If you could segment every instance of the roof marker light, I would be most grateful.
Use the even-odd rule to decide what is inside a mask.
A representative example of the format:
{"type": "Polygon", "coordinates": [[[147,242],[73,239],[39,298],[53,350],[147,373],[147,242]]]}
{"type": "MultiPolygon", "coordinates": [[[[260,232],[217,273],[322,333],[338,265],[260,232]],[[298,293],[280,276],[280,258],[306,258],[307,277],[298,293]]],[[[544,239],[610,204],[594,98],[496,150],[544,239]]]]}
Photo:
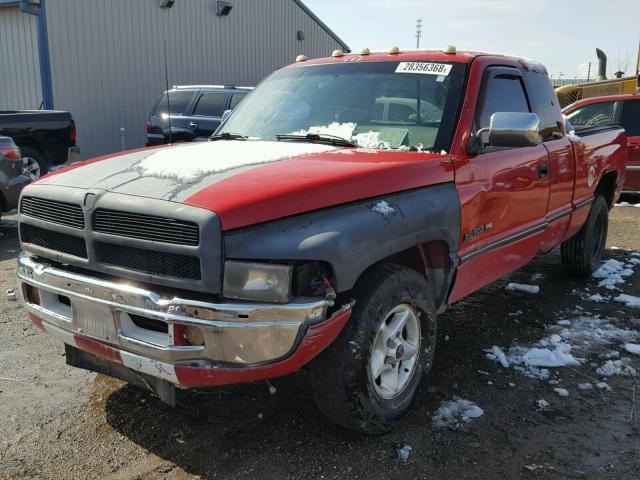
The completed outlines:
{"type": "Polygon", "coordinates": [[[337,49],[332,52],[332,57],[340,57],[344,55],[344,53],[341,49],[337,49]]]}
{"type": "Polygon", "coordinates": [[[399,54],[400,52],[400,50],[398,46],[393,46],[389,48],[388,53],[391,54],[399,54]]]}
{"type": "Polygon", "coordinates": [[[308,59],[306,55],[302,54],[299,54],[296,58],[296,62],[303,62],[307,60],[308,59]]]}
{"type": "Polygon", "coordinates": [[[362,50],[361,48],[360,55],[369,55],[370,53],[370,49],[368,48],[363,48],[362,50]]]}
{"type": "Polygon", "coordinates": [[[442,51],[446,54],[450,54],[453,55],[457,53],[457,50],[455,46],[451,45],[447,47],[442,51]]]}

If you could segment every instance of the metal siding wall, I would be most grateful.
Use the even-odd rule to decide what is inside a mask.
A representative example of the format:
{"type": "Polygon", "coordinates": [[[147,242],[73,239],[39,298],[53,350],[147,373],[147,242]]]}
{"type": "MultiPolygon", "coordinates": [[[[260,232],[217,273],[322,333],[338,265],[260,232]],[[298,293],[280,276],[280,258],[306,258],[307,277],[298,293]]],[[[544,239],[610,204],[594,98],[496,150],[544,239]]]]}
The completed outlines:
{"type": "Polygon", "coordinates": [[[233,0],[233,11],[226,17],[215,16],[215,0],[177,0],[172,9],[160,9],[158,0],[56,0],[47,3],[47,11],[55,108],[71,111],[77,123],[79,144],[84,158],[120,150],[120,127],[126,127],[128,149],[143,146],[146,140],[145,121],[153,105],[165,88],[164,73],[163,40],[167,38],[169,84],[223,84],[254,85],[273,70],[294,61],[296,54],[305,53],[310,57],[327,56],[339,45],[291,0],[233,0]],[[299,28],[305,32],[305,41],[298,41],[296,35],[299,28]]]}
{"type": "Polygon", "coordinates": [[[42,94],[40,81],[37,36],[37,17],[20,12],[19,7],[0,7],[0,110],[23,109],[36,109],[40,106],[42,94]]]}

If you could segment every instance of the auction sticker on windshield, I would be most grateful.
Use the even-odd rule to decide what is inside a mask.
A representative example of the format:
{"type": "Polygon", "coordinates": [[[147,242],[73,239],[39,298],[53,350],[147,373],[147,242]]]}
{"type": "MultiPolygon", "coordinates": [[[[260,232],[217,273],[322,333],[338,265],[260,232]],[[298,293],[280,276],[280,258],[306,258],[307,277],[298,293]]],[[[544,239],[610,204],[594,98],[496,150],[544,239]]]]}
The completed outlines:
{"type": "Polygon", "coordinates": [[[453,65],[440,63],[420,62],[400,62],[395,71],[397,73],[413,73],[437,75],[442,75],[447,76],[451,70],[452,66],[453,65]]]}

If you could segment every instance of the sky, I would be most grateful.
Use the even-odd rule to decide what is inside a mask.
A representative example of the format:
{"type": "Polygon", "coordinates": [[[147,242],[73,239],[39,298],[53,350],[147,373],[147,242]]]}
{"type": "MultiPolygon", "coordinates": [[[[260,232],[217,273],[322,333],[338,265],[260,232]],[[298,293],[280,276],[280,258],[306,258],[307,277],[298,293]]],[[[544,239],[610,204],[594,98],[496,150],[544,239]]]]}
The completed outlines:
{"type": "Polygon", "coordinates": [[[620,69],[631,75],[635,74],[640,34],[640,12],[637,0],[442,0],[305,0],[305,4],[315,12],[326,24],[356,52],[365,47],[375,50],[385,50],[394,44],[406,50],[416,46],[415,27],[417,18],[423,18],[421,48],[454,45],[459,49],[478,50],[505,53],[538,60],[543,63],[554,78],[563,77],[587,76],[588,63],[592,61],[591,78],[597,73],[596,47],[601,48],[608,56],[608,77],[620,69]]]}

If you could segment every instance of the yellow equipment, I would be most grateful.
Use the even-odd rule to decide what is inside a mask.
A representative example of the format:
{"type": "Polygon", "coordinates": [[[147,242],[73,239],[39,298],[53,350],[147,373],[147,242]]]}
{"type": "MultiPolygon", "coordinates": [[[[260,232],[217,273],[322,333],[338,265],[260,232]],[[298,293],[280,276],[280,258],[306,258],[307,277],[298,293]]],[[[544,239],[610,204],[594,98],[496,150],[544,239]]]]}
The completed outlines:
{"type": "Polygon", "coordinates": [[[561,108],[581,99],[620,94],[632,94],[640,91],[640,47],[638,54],[638,59],[635,76],[629,77],[610,79],[606,79],[606,56],[601,50],[596,49],[599,60],[599,80],[589,83],[565,85],[555,89],[561,108]]]}

